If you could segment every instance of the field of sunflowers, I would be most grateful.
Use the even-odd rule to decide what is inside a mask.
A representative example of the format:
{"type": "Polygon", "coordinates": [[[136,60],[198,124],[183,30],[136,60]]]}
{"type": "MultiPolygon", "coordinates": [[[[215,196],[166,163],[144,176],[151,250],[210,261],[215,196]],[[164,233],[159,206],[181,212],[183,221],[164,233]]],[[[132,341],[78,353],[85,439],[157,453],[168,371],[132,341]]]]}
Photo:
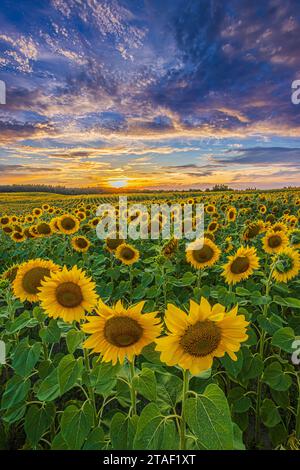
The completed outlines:
{"type": "Polygon", "coordinates": [[[186,240],[123,240],[116,234],[104,240],[97,239],[96,228],[99,222],[96,211],[99,204],[105,202],[118,205],[118,195],[62,196],[38,193],[4,194],[0,196],[0,333],[2,357],[0,389],[1,401],[0,448],[4,449],[165,450],[300,449],[300,224],[300,192],[288,190],[269,192],[217,192],[146,194],[129,195],[129,202],[203,203],[205,208],[205,236],[203,248],[186,251],[186,240]]]}

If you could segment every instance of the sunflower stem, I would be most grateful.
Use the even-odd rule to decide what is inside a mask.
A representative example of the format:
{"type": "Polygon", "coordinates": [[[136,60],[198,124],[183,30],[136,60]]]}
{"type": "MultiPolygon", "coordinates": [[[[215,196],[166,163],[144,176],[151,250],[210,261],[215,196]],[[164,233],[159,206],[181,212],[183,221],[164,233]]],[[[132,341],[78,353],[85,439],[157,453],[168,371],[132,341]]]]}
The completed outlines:
{"type": "Polygon", "coordinates": [[[180,427],[180,450],[186,450],[186,398],[188,393],[189,387],[189,371],[184,369],[183,374],[183,381],[182,402],[181,418],[180,427]]]}
{"type": "Polygon", "coordinates": [[[133,381],[135,374],[134,357],[132,361],[133,362],[129,362],[130,379],[130,383],[131,401],[131,410],[132,416],[136,415],[136,392],[133,383],[133,381]]]}
{"type": "MultiPolygon", "coordinates": [[[[96,427],[97,421],[97,412],[95,398],[94,390],[92,386],[89,385],[87,386],[89,398],[91,404],[93,408],[93,414],[94,424],[96,427]]],[[[88,373],[88,377],[90,375],[90,371],[91,371],[89,358],[87,349],[84,348],[84,361],[87,373],[88,373]]]]}
{"type": "Polygon", "coordinates": [[[168,308],[167,307],[167,280],[166,276],[165,267],[163,264],[161,267],[161,272],[163,279],[163,286],[164,304],[164,309],[168,308]]]}
{"type": "MultiPolygon", "coordinates": [[[[200,293],[201,284],[202,276],[202,269],[198,269],[197,276],[197,285],[196,283],[197,291],[198,291],[197,294],[200,293]]],[[[201,299],[201,294],[199,297],[199,302],[201,299]]]]}
{"type": "MultiPolygon", "coordinates": [[[[256,412],[255,425],[255,438],[256,444],[260,441],[260,410],[261,406],[262,384],[262,376],[258,377],[257,390],[256,412]]],[[[264,346],[266,335],[264,331],[260,334],[259,347],[259,353],[263,361],[264,359],[264,346]]],[[[265,295],[268,296],[270,292],[272,277],[273,272],[274,268],[274,263],[271,267],[269,276],[267,280],[266,289],[265,295]]],[[[263,314],[265,318],[268,313],[268,303],[265,303],[263,310],[263,314]]]]}
{"type": "Polygon", "coordinates": [[[129,300],[130,302],[132,301],[133,289],[133,278],[132,265],[130,265],[129,268],[129,274],[130,290],[130,296],[129,300]]]}

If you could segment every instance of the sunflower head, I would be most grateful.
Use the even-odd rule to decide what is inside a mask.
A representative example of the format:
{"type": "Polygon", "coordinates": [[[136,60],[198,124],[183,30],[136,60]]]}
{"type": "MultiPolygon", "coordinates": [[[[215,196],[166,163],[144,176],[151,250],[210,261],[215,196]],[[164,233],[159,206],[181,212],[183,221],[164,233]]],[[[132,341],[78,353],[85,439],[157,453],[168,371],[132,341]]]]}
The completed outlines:
{"type": "Polygon", "coordinates": [[[41,216],[43,212],[42,209],[38,208],[34,208],[32,212],[34,216],[35,217],[39,217],[41,216]]]}
{"type": "Polygon", "coordinates": [[[168,304],[165,317],[166,325],[169,331],[168,335],[156,340],[156,350],[161,352],[161,361],[170,366],[177,365],[195,375],[212,367],[213,357],[222,357],[227,353],[233,361],[237,359],[236,352],[240,350],[241,343],[247,339],[246,329],[248,325],[243,315],[237,315],[237,306],[226,314],[224,306],[217,304],[212,307],[206,299],[202,297],[199,304],[191,300],[188,314],[172,304],[168,304]]]}
{"type": "Polygon", "coordinates": [[[36,229],[39,236],[48,236],[52,234],[51,225],[45,222],[39,222],[41,223],[37,224],[36,229]]]}
{"type": "Polygon", "coordinates": [[[124,239],[120,237],[118,239],[115,235],[114,237],[107,237],[105,241],[105,249],[111,253],[114,253],[120,245],[124,243],[124,239]]]}
{"type": "Polygon", "coordinates": [[[277,253],[287,246],[288,244],[288,238],[285,232],[276,231],[268,231],[263,239],[263,248],[265,252],[270,254],[277,253]]]}
{"type": "Polygon", "coordinates": [[[11,221],[10,217],[6,215],[4,215],[0,217],[0,224],[3,226],[9,225],[11,221]]]}
{"type": "Polygon", "coordinates": [[[230,284],[234,284],[246,279],[259,267],[259,259],[256,253],[256,249],[253,247],[240,247],[235,254],[229,257],[227,263],[223,267],[223,271],[222,276],[224,276],[227,283],[230,284]]]}
{"type": "Polygon", "coordinates": [[[210,232],[213,233],[217,231],[219,227],[219,225],[215,220],[211,222],[210,222],[207,229],[209,233],[210,232]]]}
{"type": "Polygon", "coordinates": [[[2,227],[3,232],[7,234],[8,235],[12,234],[14,231],[13,227],[10,225],[6,225],[2,227]]]}
{"type": "Polygon", "coordinates": [[[160,335],[161,329],[160,321],[156,316],[157,312],[146,313],[142,314],[142,310],[145,302],[141,302],[126,309],[120,301],[113,307],[106,306],[100,299],[96,310],[97,316],[90,316],[86,318],[88,323],[82,325],[82,330],[91,335],[85,342],[83,346],[102,356],[102,361],[106,362],[110,362],[114,365],[118,362],[123,363],[125,359],[133,361],[135,355],[140,354],[145,346],[154,342],[156,338],[160,335]]]}
{"type": "Polygon", "coordinates": [[[162,250],[161,252],[163,256],[167,258],[171,258],[174,255],[178,248],[178,239],[177,239],[173,237],[165,243],[162,248],[162,250]]]}
{"type": "Polygon", "coordinates": [[[85,253],[83,252],[87,252],[91,244],[89,240],[86,237],[82,236],[76,236],[71,239],[71,243],[75,251],[85,253]]]}
{"type": "Polygon", "coordinates": [[[116,258],[126,265],[131,265],[138,261],[139,259],[139,251],[131,245],[126,243],[121,243],[123,244],[119,245],[117,249],[115,254],[116,258]]]}
{"type": "Polygon", "coordinates": [[[60,217],[59,217],[57,221],[57,225],[60,231],[65,234],[72,234],[77,232],[79,228],[80,224],[78,219],[74,216],[71,214],[65,214],[60,217]]]}
{"type": "Polygon", "coordinates": [[[243,234],[244,241],[245,240],[250,240],[254,238],[261,233],[261,225],[256,222],[252,222],[254,223],[249,223],[243,234]]]}
{"type": "Polygon", "coordinates": [[[292,248],[300,248],[300,229],[295,229],[291,231],[290,236],[290,244],[292,248]]]}
{"type": "Polygon", "coordinates": [[[11,236],[12,240],[18,243],[21,242],[23,242],[26,238],[23,232],[21,231],[13,231],[11,234],[11,236]]]}
{"type": "Polygon", "coordinates": [[[229,222],[234,222],[236,219],[237,211],[235,207],[230,207],[227,211],[226,215],[228,223],[229,222]]]}
{"type": "Polygon", "coordinates": [[[2,273],[1,278],[7,280],[11,283],[15,280],[19,266],[18,264],[14,264],[11,266],[2,273]]]}
{"type": "Polygon", "coordinates": [[[274,259],[274,266],[272,276],[277,282],[281,282],[286,283],[298,275],[300,268],[300,256],[299,252],[289,247],[286,247],[277,254],[274,259]]]}
{"type": "Polygon", "coordinates": [[[217,262],[220,256],[220,250],[216,244],[211,240],[209,238],[205,237],[202,244],[200,240],[196,240],[188,245],[186,252],[186,259],[194,268],[199,269],[203,269],[207,267],[211,266],[217,262]]]}
{"type": "Polygon", "coordinates": [[[81,270],[75,266],[69,270],[65,266],[60,272],[53,272],[42,281],[38,296],[42,307],[49,316],[55,318],[61,318],[66,322],[79,321],[85,317],[85,312],[90,312],[95,306],[97,302],[97,295],[95,291],[95,283],[81,270]]]}
{"type": "Polygon", "coordinates": [[[13,288],[15,296],[22,301],[28,300],[29,301],[34,302],[38,300],[38,296],[39,288],[43,279],[48,276],[53,272],[57,272],[60,268],[55,264],[51,261],[39,259],[34,259],[20,265],[18,269],[17,274],[13,283],[13,288]]]}

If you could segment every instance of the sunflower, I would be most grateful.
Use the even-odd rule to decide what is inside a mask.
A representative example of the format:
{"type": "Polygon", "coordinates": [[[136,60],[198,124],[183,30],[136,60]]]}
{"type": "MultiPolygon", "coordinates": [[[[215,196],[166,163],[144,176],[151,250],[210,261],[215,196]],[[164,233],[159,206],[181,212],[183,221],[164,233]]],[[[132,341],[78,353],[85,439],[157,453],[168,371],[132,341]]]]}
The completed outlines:
{"type": "Polygon", "coordinates": [[[89,349],[93,352],[102,354],[102,362],[111,362],[114,366],[118,361],[122,364],[126,358],[132,362],[135,356],[140,354],[144,347],[154,342],[161,332],[160,320],[156,316],[157,312],[146,313],[142,314],[142,310],[145,302],[143,301],[126,309],[119,300],[113,308],[108,306],[100,299],[96,310],[97,316],[90,316],[85,319],[89,322],[81,326],[83,331],[92,335],[84,342],[83,347],[89,349]]]}
{"type": "Polygon", "coordinates": [[[296,249],[300,248],[300,229],[295,229],[290,232],[290,244],[292,248],[296,249]]]}
{"type": "Polygon", "coordinates": [[[6,215],[5,215],[1,217],[0,220],[0,224],[3,226],[9,225],[11,221],[10,217],[6,215]]]}
{"type": "Polygon", "coordinates": [[[188,245],[186,252],[186,259],[194,268],[198,269],[202,269],[211,266],[217,262],[219,258],[221,253],[219,248],[213,241],[206,237],[205,237],[203,241],[203,246],[200,240],[196,240],[188,245]]]}
{"type": "Polygon", "coordinates": [[[74,216],[70,214],[65,214],[60,217],[59,217],[57,221],[57,225],[60,231],[65,234],[72,234],[77,232],[79,228],[80,224],[79,220],[74,216]]]}
{"type": "Polygon", "coordinates": [[[36,225],[32,225],[28,230],[29,230],[29,234],[33,237],[35,238],[39,236],[37,232],[37,227],[36,225]]]}
{"type": "Polygon", "coordinates": [[[223,271],[222,276],[224,276],[228,284],[235,284],[241,281],[247,279],[251,274],[252,276],[253,271],[259,267],[259,259],[256,253],[256,249],[253,247],[249,247],[240,247],[235,254],[229,257],[227,263],[223,267],[223,271]]]}
{"type": "Polygon", "coordinates": [[[9,235],[13,233],[14,231],[13,227],[10,225],[6,225],[2,227],[3,232],[9,235]]]}
{"type": "Polygon", "coordinates": [[[49,224],[45,222],[40,222],[36,227],[37,234],[40,236],[48,236],[52,234],[52,230],[50,224],[49,224]]]}
{"type": "Polygon", "coordinates": [[[300,256],[299,252],[289,247],[285,247],[281,252],[279,252],[276,256],[274,260],[274,267],[273,271],[272,276],[277,282],[281,282],[286,283],[290,280],[298,275],[300,268],[300,256]]]}
{"type": "Polygon", "coordinates": [[[38,290],[41,285],[41,281],[47,276],[49,276],[53,272],[59,271],[60,267],[51,261],[40,259],[36,259],[30,260],[20,265],[15,279],[13,285],[14,295],[22,301],[28,300],[29,301],[34,302],[38,300],[38,290]]]}
{"type": "Polygon", "coordinates": [[[36,217],[40,217],[41,216],[43,212],[42,209],[38,208],[34,208],[32,212],[34,213],[32,214],[36,217]]]}
{"type": "Polygon", "coordinates": [[[237,211],[235,207],[231,207],[227,210],[226,215],[226,217],[228,222],[234,222],[236,219],[237,211]]]}
{"type": "Polygon", "coordinates": [[[207,229],[209,233],[210,232],[213,233],[217,231],[219,227],[219,224],[215,221],[211,221],[209,224],[207,229]]]}
{"type": "Polygon", "coordinates": [[[33,223],[34,219],[34,217],[30,214],[29,214],[25,216],[25,221],[30,224],[33,223]]]}
{"type": "Polygon", "coordinates": [[[54,272],[42,282],[39,291],[38,297],[41,302],[41,305],[49,317],[57,318],[61,318],[66,322],[79,321],[85,317],[85,312],[90,312],[95,306],[97,302],[97,295],[95,291],[95,283],[80,269],[75,266],[70,270],[65,267],[59,272],[54,272]]]}
{"type": "Polygon", "coordinates": [[[288,244],[288,238],[285,232],[276,231],[276,232],[272,231],[268,231],[263,240],[263,248],[266,253],[272,254],[277,253],[287,246],[288,244]]]}
{"type": "Polygon", "coordinates": [[[78,211],[78,214],[77,212],[76,216],[80,221],[82,221],[86,219],[86,215],[85,212],[81,211],[78,211]]]}
{"type": "Polygon", "coordinates": [[[105,249],[111,253],[114,253],[120,245],[124,243],[124,239],[122,238],[115,238],[107,237],[105,241],[105,249]]]}
{"type": "Polygon", "coordinates": [[[123,243],[117,247],[115,254],[116,258],[122,262],[122,263],[127,265],[131,265],[138,261],[140,256],[138,250],[136,249],[131,245],[126,243],[123,243]]]}
{"type": "Polygon", "coordinates": [[[276,223],[272,226],[272,230],[275,232],[280,231],[280,232],[284,231],[282,232],[286,232],[288,231],[288,227],[282,222],[278,222],[276,223]]]}
{"type": "Polygon", "coordinates": [[[169,331],[169,334],[156,340],[156,350],[161,352],[160,360],[170,366],[177,365],[184,369],[188,370],[194,375],[211,368],[214,357],[222,357],[227,353],[232,360],[236,361],[237,357],[235,353],[240,350],[241,343],[247,340],[246,329],[249,323],[245,319],[244,315],[237,315],[238,308],[236,307],[226,313],[223,305],[217,304],[212,307],[206,299],[202,296],[200,304],[191,300],[188,314],[172,304],[168,304],[165,317],[166,325],[169,331]]]}
{"type": "Polygon", "coordinates": [[[12,283],[14,281],[17,274],[18,268],[19,268],[19,264],[14,264],[12,265],[2,273],[1,278],[4,279],[8,280],[12,283]]]}
{"type": "Polygon", "coordinates": [[[225,238],[225,251],[226,253],[230,252],[234,248],[232,242],[232,238],[233,237],[229,236],[225,238]]]}
{"type": "Polygon", "coordinates": [[[169,258],[170,258],[174,255],[178,248],[178,239],[177,239],[173,237],[165,243],[162,248],[161,253],[164,257],[169,258]]]}
{"type": "Polygon", "coordinates": [[[260,205],[259,208],[259,210],[261,214],[265,214],[267,210],[266,206],[264,205],[260,205]]]}
{"type": "Polygon", "coordinates": [[[243,239],[245,240],[249,240],[254,238],[261,233],[262,227],[260,226],[262,225],[257,222],[252,222],[254,223],[249,223],[243,234],[243,239]]]}
{"type": "Polygon", "coordinates": [[[215,212],[216,210],[215,206],[212,204],[208,204],[205,208],[205,212],[211,214],[215,212]]]}
{"type": "Polygon", "coordinates": [[[59,217],[54,217],[50,220],[50,224],[49,222],[52,232],[52,233],[56,233],[60,231],[57,222],[58,224],[59,217]]]}
{"type": "Polygon", "coordinates": [[[77,237],[72,237],[71,242],[72,245],[75,251],[84,253],[85,251],[86,253],[91,245],[90,241],[84,236],[75,236],[77,237]]]}
{"type": "Polygon", "coordinates": [[[101,219],[100,217],[95,217],[89,221],[89,225],[92,227],[97,227],[97,226],[99,223],[101,219]]]}
{"type": "Polygon", "coordinates": [[[23,232],[21,231],[13,231],[11,235],[12,240],[13,240],[18,243],[19,242],[23,242],[26,238],[23,232]]]}

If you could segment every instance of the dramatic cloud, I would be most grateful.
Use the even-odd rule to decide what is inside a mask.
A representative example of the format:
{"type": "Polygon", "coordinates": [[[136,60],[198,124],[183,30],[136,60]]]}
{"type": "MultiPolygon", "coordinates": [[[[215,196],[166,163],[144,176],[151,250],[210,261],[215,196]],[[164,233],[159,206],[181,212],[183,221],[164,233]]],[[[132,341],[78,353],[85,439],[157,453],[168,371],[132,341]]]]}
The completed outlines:
{"type": "Polygon", "coordinates": [[[73,185],[106,184],[110,178],[126,177],[131,187],[205,187],[219,182],[244,186],[252,182],[276,187],[281,184],[299,184],[300,107],[291,104],[291,82],[300,78],[300,10],[296,0],[267,0],[260,2],[249,0],[163,0],[96,0],[92,1],[64,0],[14,2],[2,0],[0,7],[0,79],[7,83],[7,105],[0,105],[0,161],[12,169],[0,173],[13,183],[21,173],[24,181],[50,182],[54,177],[35,169],[50,168],[59,169],[56,182],[73,185]],[[258,166],[266,168],[264,176],[258,166]],[[248,181],[243,172],[247,166],[248,181]]]}

